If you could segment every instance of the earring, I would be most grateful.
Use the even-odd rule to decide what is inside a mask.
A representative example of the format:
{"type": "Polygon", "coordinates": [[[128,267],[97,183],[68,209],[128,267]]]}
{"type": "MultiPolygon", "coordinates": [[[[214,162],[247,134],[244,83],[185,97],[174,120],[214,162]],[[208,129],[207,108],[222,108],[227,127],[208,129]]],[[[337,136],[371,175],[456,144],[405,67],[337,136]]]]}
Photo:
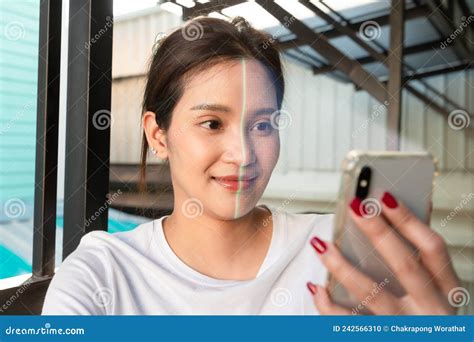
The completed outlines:
{"type": "Polygon", "coordinates": [[[156,155],[157,151],[152,147],[151,148],[151,152],[156,155]]]}

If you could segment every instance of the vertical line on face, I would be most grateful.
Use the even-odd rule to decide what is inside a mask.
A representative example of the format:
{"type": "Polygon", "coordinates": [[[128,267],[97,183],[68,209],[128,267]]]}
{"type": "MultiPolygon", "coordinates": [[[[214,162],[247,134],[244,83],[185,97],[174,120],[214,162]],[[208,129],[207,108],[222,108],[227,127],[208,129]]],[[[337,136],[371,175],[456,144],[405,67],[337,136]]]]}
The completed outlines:
{"type": "MultiPolygon", "coordinates": [[[[244,135],[243,137],[245,126],[244,128],[245,122],[244,118],[246,106],[246,63],[244,58],[241,58],[242,74],[242,110],[240,116],[241,120],[240,125],[242,144],[243,164],[246,159],[245,150],[246,152],[246,146],[244,146],[245,142],[244,135]]],[[[243,166],[242,163],[239,167],[238,184],[238,188],[236,196],[236,201],[234,218],[237,218],[239,214],[240,200],[242,188],[242,172],[243,166]]]]}

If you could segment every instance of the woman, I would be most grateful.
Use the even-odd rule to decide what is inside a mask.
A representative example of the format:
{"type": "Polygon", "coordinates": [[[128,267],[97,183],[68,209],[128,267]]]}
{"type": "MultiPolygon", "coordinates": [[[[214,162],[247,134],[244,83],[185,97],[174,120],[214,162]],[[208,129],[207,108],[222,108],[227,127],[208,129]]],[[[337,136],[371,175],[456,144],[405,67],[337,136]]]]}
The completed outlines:
{"type": "Polygon", "coordinates": [[[163,39],[155,52],[150,66],[144,99],[142,119],[144,135],[142,151],[142,172],[145,166],[148,151],[169,163],[174,193],[174,209],[172,214],[142,225],[132,231],[114,234],[94,232],[85,235],[77,250],[66,259],[52,281],[47,294],[42,314],[351,314],[351,309],[334,304],[324,285],[329,271],[374,314],[452,314],[455,310],[448,304],[447,293],[459,284],[443,240],[428,227],[417,219],[387,191],[382,199],[383,215],[367,218],[362,215],[359,199],[354,199],[349,209],[361,230],[366,233],[406,289],[407,295],[399,299],[385,289],[366,302],[373,288],[373,281],[350,265],[331,242],[333,215],[290,214],[268,206],[257,206],[279,157],[278,121],[285,89],[279,55],[270,36],[251,28],[241,17],[230,22],[209,18],[198,18],[163,39]],[[420,250],[421,259],[414,257],[396,234],[389,227],[390,223],[420,250]]]}

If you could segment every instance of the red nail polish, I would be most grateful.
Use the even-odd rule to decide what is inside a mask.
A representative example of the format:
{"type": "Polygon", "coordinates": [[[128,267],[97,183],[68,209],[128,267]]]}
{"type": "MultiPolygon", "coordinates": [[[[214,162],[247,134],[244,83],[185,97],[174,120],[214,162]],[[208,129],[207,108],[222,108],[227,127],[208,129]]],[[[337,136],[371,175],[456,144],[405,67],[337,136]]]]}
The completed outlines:
{"type": "Polygon", "coordinates": [[[326,243],[317,237],[313,237],[310,242],[313,247],[319,254],[323,254],[327,249],[327,247],[326,243]]]}
{"type": "Polygon", "coordinates": [[[317,290],[316,286],[310,282],[306,282],[308,283],[306,284],[308,289],[312,294],[313,295],[315,295],[317,290]]]}
{"type": "Polygon", "coordinates": [[[363,209],[361,204],[361,200],[357,197],[355,197],[350,204],[351,209],[352,209],[355,214],[361,217],[363,216],[363,209]]]}
{"type": "Polygon", "coordinates": [[[395,198],[389,192],[385,192],[383,195],[382,200],[388,207],[393,209],[398,207],[398,204],[395,198]]]}

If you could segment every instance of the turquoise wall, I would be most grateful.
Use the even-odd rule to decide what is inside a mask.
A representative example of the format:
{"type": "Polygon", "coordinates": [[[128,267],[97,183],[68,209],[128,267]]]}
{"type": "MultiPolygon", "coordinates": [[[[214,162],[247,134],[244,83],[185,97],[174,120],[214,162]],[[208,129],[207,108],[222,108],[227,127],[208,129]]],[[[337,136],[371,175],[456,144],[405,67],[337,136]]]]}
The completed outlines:
{"type": "MultiPolygon", "coordinates": [[[[33,202],[34,192],[35,155],[38,61],[39,27],[39,1],[27,1],[1,0],[0,5],[0,202],[3,208],[5,202],[11,199],[21,199],[27,207],[33,202]]],[[[27,210],[25,214],[31,212],[27,210]]]]}

